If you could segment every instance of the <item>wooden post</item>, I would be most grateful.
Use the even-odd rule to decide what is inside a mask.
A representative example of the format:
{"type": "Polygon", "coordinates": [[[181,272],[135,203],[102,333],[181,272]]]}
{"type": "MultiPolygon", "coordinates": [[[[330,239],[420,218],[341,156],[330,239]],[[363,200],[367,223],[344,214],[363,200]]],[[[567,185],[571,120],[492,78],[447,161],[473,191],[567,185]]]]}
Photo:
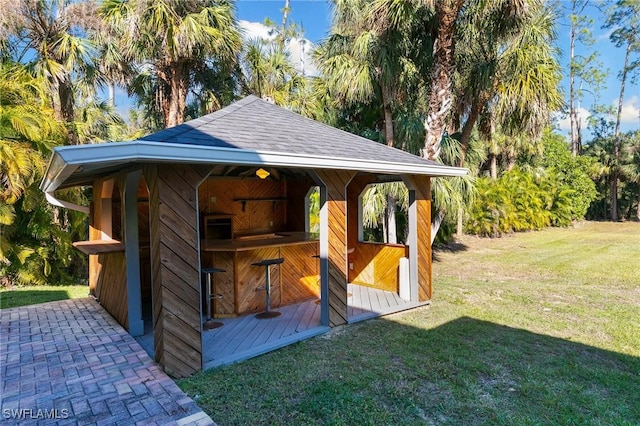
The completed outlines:
{"type": "Polygon", "coordinates": [[[122,191],[123,208],[122,209],[124,216],[124,240],[125,244],[127,295],[128,323],[128,331],[133,336],[140,336],[144,334],[144,322],[142,316],[141,287],[140,276],[140,259],[138,225],[138,201],[137,192],[142,172],[136,171],[123,176],[121,185],[122,191]]]}
{"type": "Polygon", "coordinates": [[[321,289],[322,311],[321,319],[323,325],[335,326],[347,323],[348,318],[347,309],[347,274],[348,270],[347,259],[347,219],[346,188],[356,172],[337,170],[316,170],[315,174],[320,183],[320,237],[321,289]]]}
{"type": "Polygon", "coordinates": [[[153,303],[154,348],[156,361],[163,365],[166,372],[176,377],[185,377],[201,369],[203,365],[202,348],[202,305],[201,296],[198,222],[197,187],[206,176],[199,168],[183,165],[152,165],[145,167],[144,173],[149,189],[149,205],[152,291],[153,303]]]}
{"type": "Polygon", "coordinates": [[[410,293],[412,301],[426,301],[432,298],[432,266],[431,233],[431,208],[430,185],[430,177],[418,175],[406,175],[402,177],[409,190],[409,236],[408,240],[409,250],[410,280],[410,293]]]}

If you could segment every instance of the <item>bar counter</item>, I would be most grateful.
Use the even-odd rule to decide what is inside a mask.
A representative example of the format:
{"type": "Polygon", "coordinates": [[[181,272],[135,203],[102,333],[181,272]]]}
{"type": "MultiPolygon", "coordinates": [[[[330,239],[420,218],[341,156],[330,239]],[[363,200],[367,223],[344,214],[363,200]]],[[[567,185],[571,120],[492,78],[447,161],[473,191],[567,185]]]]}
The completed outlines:
{"type": "Polygon", "coordinates": [[[203,240],[201,243],[201,251],[210,252],[233,252],[253,250],[258,248],[277,247],[314,243],[318,242],[318,233],[292,232],[283,232],[281,233],[276,233],[244,236],[236,238],[232,240],[203,240]]]}
{"type": "Polygon", "coordinates": [[[243,315],[262,311],[266,308],[264,291],[259,289],[265,285],[265,268],[251,265],[266,259],[285,258],[284,264],[271,267],[271,279],[272,285],[271,302],[274,308],[312,298],[319,297],[318,267],[320,262],[313,256],[318,254],[318,234],[299,232],[276,233],[238,237],[232,240],[215,240],[201,241],[202,267],[215,267],[225,269],[227,272],[216,273],[214,277],[214,293],[223,296],[211,306],[215,317],[225,317],[243,315]]]}

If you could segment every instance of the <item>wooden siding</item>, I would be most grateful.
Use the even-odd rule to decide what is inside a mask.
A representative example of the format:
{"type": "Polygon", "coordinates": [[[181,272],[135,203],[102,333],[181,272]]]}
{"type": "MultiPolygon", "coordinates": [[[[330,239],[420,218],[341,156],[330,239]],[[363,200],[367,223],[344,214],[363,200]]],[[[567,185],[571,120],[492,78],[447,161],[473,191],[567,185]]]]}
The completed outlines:
{"type": "MultiPolygon", "coordinates": [[[[89,228],[89,241],[100,239],[101,232],[99,228],[100,220],[101,202],[100,195],[102,187],[102,180],[98,180],[94,182],[93,189],[93,200],[90,205],[89,228]]],[[[97,255],[89,255],[88,265],[89,267],[89,293],[95,296],[99,273],[100,265],[97,255]]]]}
{"type": "Polygon", "coordinates": [[[216,300],[213,304],[212,311],[215,317],[235,316],[236,306],[235,276],[234,272],[235,264],[235,253],[229,252],[216,252],[208,254],[214,258],[212,264],[207,264],[203,261],[203,267],[209,267],[213,266],[224,269],[227,271],[214,274],[214,293],[221,294],[223,298],[216,300]]]}
{"type": "Polygon", "coordinates": [[[318,298],[320,294],[319,279],[318,259],[312,256],[319,254],[317,244],[303,244],[305,245],[285,246],[280,249],[280,257],[284,257],[285,261],[281,266],[281,301],[282,305],[296,303],[311,298],[318,298]]]}
{"type": "Polygon", "coordinates": [[[124,252],[114,252],[112,253],[105,253],[95,256],[97,259],[94,265],[97,278],[94,294],[99,303],[115,318],[118,323],[128,330],[127,292],[126,269],[126,260],[124,252]]]}
{"type": "Polygon", "coordinates": [[[305,200],[307,193],[316,184],[311,178],[302,178],[295,180],[289,180],[287,186],[287,195],[288,199],[286,207],[287,231],[308,232],[305,228],[306,219],[305,200]]]}
{"type": "Polygon", "coordinates": [[[176,377],[185,377],[202,368],[201,315],[201,297],[198,249],[198,235],[197,186],[206,176],[206,170],[186,165],[162,165],[145,167],[145,176],[149,189],[149,203],[151,267],[153,307],[154,347],[156,360],[164,366],[165,371],[176,377]]]}
{"type": "Polygon", "coordinates": [[[353,269],[349,269],[349,281],[353,283],[367,286],[387,291],[399,292],[399,259],[407,256],[407,248],[403,245],[394,245],[374,243],[358,243],[354,251],[349,257],[349,261],[353,265],[353,269]]]}
{"type": "Polygon", "coordinates": [[[285,229],[290,230],[286,227],[287,217],[287,201],[283,200],[273,201],[264,201],[255,199],[269,200],[286,197],[287,181],[262,180],[257,178],[221,178],[211,177],[202,183],[198,191],[200,214],[222,213],[233,215],[233,228],[236,235],[262,232],[266,233],[280,231],[285,229]],[[253,199],[255,200],[243,202],[238,199],[253,199]]]}
{"type": "Polygon", "coordinates": [[[327,193],[326,205],[328,216],[328,235],[320,237],[328,239],[328,255],[329,315],[329,326],[335,326],[347,323],[347,271],[347,216],[346,187],[356,173],[350,171],[330,170],[316,170],[316,174],[326,187],[327,193]]]}
{"type": "MultiPolygon", "coordinates": [[[[264,290],[258,290],[258,287],[264,287],[266,282],[265,271],[265,267],[259,266],[253,266],[250,264],[267,259],[279,258],[279,249],[276,247],[265,248],[252,250],[236,253],[237,276],[236,283],[236,288],[238,312],[240,314],[263,311],[266,307],[264,290]]],[[[280,305],[281,299],[280,265],[274,265],[270,267],[271,269],[271,306],[276,307],[280,305]]]]}
{"type": "MultiPolygon", "coordinates": [[[[266,281],[264,267],[253,266],[252,263],[267,259],[284,257],[285,261],[282,265],[271,266],[271,306],[276,307],[319,296],[318,275],[318,260],[313,257],[318,251],[317,242],[279,247],[271,247],[233,252],[206,252],[202,254],[204,268],[213,266],[225,269],[227,271],[214,274],[214,292],[223,295],[212,304],[212,311],[217,318],[229,317],[264,311],[265,307],[265,291],[256,289],[264,286],[266,281]]],[[[203,297],[203,305],[206,311],[206,301],[203,297]]],[[[203,294],[205,289],[203,284],[203,294]]]]}
{"type": "Polygon", "coordinates": [[[416,214],[416,229],[412,229],[413,222],[409,224],[409,232],[416,232],[417,248],[417,258],[415,261],[417,265],[418,295],[419,301],[427,301],[431,299],[432,295],[432,259],[431,236],[431,208],[430,185],[430,178],[426,176],[411,175],[404,178],[410,183],[415,192],[416,214]]]}
{"type": "MultiPolygon", "coordinates": [[[[89,255],[89,284],[90,294],[94,295],[100,304],[115,318],[118,323],[128,330],[126,263],[125,253],[121,251],[89,255]]],[[[108,179],[97,179],[93,185],[93,200],[90,211],[89,241],[102,240],[102,228],[103,216],[103,198],[108,196],[120,199],[117,190],[117,185],[113,185],[113,189],[110,194],[104,194],[103,188],[111,188],[111,183],[105,183],[108,179]]],[[[120,229],[121,218],[119,209],[111,209],[111,224],[117,224],[116,230],[120,229]]]]}

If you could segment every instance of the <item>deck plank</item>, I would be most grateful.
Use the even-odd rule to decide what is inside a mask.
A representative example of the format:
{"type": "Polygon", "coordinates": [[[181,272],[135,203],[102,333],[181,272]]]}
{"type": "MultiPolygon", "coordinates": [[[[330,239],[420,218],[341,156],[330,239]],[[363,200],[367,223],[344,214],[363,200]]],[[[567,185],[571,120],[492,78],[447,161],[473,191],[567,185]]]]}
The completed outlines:
{"type": "Polygon", "coordinates": [[[223,327],[206,332],[204,341],[205,353],[205,364],[215,364],[219,360],[231,361],[236,354],[244,360],[253,349],[264,352],[264,348],[268,346],[277,346],[280,340],[289,338],[298,333],[302,333],[319,326],[320,320],[320,308],[313,299],[305,302],[278,308],[282,315],[273,319],[265,320],[256,319],[253,314],[237,318],[229,318],[219,319],[225,324],[223,327]]]}
{"type": "MultiPolygon", "coordinates": [[[[326,327],[320,325],[321,305],[315,303],[315,299],[277,308],[283,315],[267,320],[258,320],[252,315],[235,318],[225,318],[218,320],[225,324],[223,327],[205,332],[203,342],[205,368],[210,368],[250,358],[325,331],[326,327]]],[[[369,287],[349,284],[348,290],[352,295],[348,300],[349,323],[351,323],[419,306],[424,303],[413,303],[402,300],[395,292],[389,292],[369,287]]]]}

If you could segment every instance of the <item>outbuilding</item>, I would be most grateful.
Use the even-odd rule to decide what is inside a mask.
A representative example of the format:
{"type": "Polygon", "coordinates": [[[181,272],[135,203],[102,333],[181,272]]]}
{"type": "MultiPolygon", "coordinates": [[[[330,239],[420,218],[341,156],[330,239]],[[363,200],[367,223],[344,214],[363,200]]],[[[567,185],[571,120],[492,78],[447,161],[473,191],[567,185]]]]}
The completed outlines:
{"type": "Polygon", "coordinates": [[[196,371],[251,357],[327,331],[331,327],[426,304],[432,296],[430,228],[431,220],[430,184],[433,177],[464,176],[466,169],[445,166],[309,119],[251,95],[221,110],[131,142],[117,142],[56,148],[41,186],[51,203],[88,212],[90,219],[89,240],[73,244],[89,256],[89,290],[109,313],[150,352],[166,371],[176,377],[186,377],[196,371]],[[362,233],[361,195],[370,184],[402,181],[409,191],[408,237],[406,245],[365,242],[362,233]],[[89,207],[74,206],[56,198],[56,190],[76,186],[91,186],[94,194],[89,207]],[[313,229],[314,221],[309,212],[315,199],[319,204],[319,229],[313,229]]]}

